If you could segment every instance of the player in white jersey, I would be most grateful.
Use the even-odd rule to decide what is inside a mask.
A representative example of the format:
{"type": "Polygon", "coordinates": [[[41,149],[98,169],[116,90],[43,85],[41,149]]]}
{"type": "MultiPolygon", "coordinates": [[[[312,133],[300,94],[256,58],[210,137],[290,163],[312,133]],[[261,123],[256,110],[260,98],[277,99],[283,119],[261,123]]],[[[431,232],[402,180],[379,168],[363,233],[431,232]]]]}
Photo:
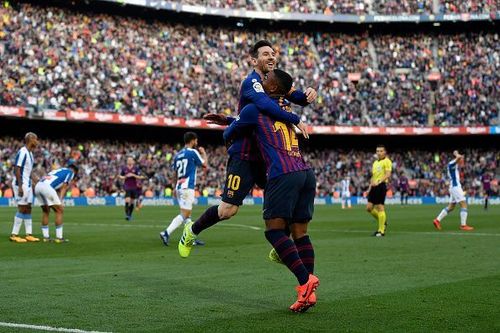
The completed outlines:
{"type": "MultiPolygon", "coordinates": [[[[166,246],[171,235],[181,224],[190,222],[192,208],[195,198],[195,191],[197,168],[201,166],[206,168],[207,164],[207,156],[204,148],[199,147],[197,151],[198,139],[196,133],[192,132],[187,132],[184,136],[185,147],[175,155],[172,166],[176,173],[176,179],[175,194],[180,207],[180,214],[175,217],[170,224],[164,231],[160,232],[160,237],[166,246]]],[[[196,245],[203,245],[203,242],[198,241],[196,245]]]]}
{"type": "Polygon", "coordinates": [[[350,183],[350,178],[347,174],[341,182],[341,195],[342,205],[342,209],[345,209],[346,205],[350,208],[351,208],[351,202],[350,183]]]}
{"type": "Polygon", "coordinates": [[[25,135],[25,145],[17,152],[14,165],[15,173],[13,184],[13,190],[17,204],[18,210],[15,216],[12,230],[10,238],[11,241],[19,243],[32,242],[37,242],[40,240],[32,235],[32,218],[31,214],[33,201],[32,174],[34,163],[33,151],[38,145],[38,138],[36,134],[30,132],[25,135]],[[20,228],[24,221],[26,236],[25,238],[19,237],[20,228]]]}
{"type": "Polygon", "coordinates": [[[49,216],[51,208],[55,213],[56,237],[54,240],[55,243],[62,243],[66,241],[63,237],[63,208],[62,201],[68,189],[70,184],[78,173],[78,168],[72,164],[67,168],[62,168],[51,171],[48,175],[44,177],[36,184],[35,193],[37,200],[42,209],[42,225],[43,241],[47,242],[51,241],[49,233],[49,216]]]}
{"type": "Polygon", "coordinates": [[[457,203],[460,205],[460,218],[461,224],[460,229],[466,231],[471,231],[475,229],[467,224],[467,215],[468,215],[466,199],[460,182],[460,175],[458,166],[464,162],[464,156],[455,150],[453,154],[455,158],[447,164],[447,172],[450,183],[449,193],[450,191],[450,202],[448,206],[444,208],[433,222],[434,225],[437,230],[441,230],[441,222],[447,214],[454,210],[457,203]]]}

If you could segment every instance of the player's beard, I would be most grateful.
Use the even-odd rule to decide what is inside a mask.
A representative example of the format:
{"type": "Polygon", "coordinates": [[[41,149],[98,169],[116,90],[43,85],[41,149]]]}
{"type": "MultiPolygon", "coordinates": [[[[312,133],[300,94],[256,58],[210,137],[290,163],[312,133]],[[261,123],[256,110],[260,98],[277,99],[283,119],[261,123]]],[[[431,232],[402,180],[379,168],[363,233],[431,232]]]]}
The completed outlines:
{"type": "Polygon", "coordinates": [[[257,62],[259,63],[258,64],[258,67],[260,71],[264,74],[266,74],[276,68],[276,61],[273,62],[268,59],[257,62]],[[271,66],[268,64],[273,63],[271,66]]]}

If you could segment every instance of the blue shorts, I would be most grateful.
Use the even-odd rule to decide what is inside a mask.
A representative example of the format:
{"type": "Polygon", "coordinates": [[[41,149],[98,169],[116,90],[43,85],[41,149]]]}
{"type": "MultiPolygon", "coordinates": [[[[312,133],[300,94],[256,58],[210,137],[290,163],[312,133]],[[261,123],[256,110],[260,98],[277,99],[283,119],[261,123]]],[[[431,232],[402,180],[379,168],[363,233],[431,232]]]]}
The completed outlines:
{"type": "Polygon", "coordinates": [[[243,201],[256,184],[263,189],[266,183],[266,169],[264,164],[260,162],[243,160],[236,157],[230,157],[227,166],[226,179],[222,196],[222,201],[231,204],[238,206],[242,205],[243,201]]]}
{"type": "Polygon", "coordinates": [[[264,207],[263,218],[267,220],[275,218],[284,218],[288,223],[303,222],[307,222],[311,220],[314,212],[314,200],[316,192],[316,181],[314,171],[310,169],[281,175],[268,181],[264,193],[264,207]]]}

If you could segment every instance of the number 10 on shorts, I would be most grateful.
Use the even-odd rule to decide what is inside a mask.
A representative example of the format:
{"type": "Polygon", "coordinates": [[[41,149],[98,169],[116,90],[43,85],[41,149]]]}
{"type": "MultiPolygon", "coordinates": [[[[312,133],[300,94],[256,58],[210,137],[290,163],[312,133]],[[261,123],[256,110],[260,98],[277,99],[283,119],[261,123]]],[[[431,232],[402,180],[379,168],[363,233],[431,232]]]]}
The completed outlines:
{"type": "Polygon", "coordinates": [[[238,190],[240,186],[241,180],[240,176],[231,174],[228,175],[228,180],[227,187],[232,190],[235,191],[237,191],[238,190]]]}

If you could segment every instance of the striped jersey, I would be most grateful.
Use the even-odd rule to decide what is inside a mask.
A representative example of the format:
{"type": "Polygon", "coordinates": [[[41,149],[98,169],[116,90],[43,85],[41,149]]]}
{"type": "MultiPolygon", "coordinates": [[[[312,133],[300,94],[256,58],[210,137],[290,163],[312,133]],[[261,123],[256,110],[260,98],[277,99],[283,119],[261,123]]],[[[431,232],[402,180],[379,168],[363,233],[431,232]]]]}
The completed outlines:
{"type": "Polygon", "coordinates": [[[176,171],[177,176],[177,180],[176,189],[194,189],[196,184],[197,171],[197,167],[202,166],[205,162],[197,150],[195,149],[185,147],[176,154],[173,160],[172,168],[176,171]]]}
{"type": "Polygon", "coordinates": [[[250,104],[242,109],[239,116],[231,125],[226,128],[223,135],[225,140],[227,141],[241,133],[247,133],[254,132],[257,138],[258,146],[262,154],[266,167],[268,179],[272,179],[284,174],[311,169],[304,160],[299,149],[299,143],[295,132],[291,125],[274,119],[260,112],[254,104],[250,104]]]}
{"type": "MultiPolygon", "coordinates": [[[[270,98],[265,92],[262,85],[262,81],[260,76],[254,69],[242,83],[239,96],[238,115],[244,107],[249,104],[254,104],[258,110],[263,112],[282,122],[296,124],[300,123],[300,119],[297,115],[282,110],[276,101],[270,98]]],[[[251,134],[234,138],[228,150],[230,156],[235,156],[243,160],[257,160],[259,155],[256,146],[255,137],[251,134]]],[[[292,93],[289,97],[291,102],[304,106],[308,104],[304,93],[297,90],[292,93]]]]}
{"type": "Polygon", "coordinates": [[[350,191],[350,180],[349,178],[345,178],[341,181],[341,185],[342,193],[346,193],[350,191]]]}
{"type": "Polygon", "coordinates": [[[447,170],[448,176],[450,180],[450,187],[457,187],[457,186],[461,187],[459,169],[458,171],[458,166],[457,159],[455,159],[448,163],[447,170]]]}
{"type": "MultiPolygon", "coordinates": [[[[25,145],[17,153],[15,159],[14,166],[20,167],[22,184],[30,187],[32,186],[31,175],[34,165],[34,160],[32,152],[29,151],[25,145]]],[[[14,184],[18,187],[16,176],[14,176],[14,184]]]]}
{"type": "Polygon", "coordinates": [[[50,172],[50,173],[41,180],[41,182],[48,183],[53,189],[57,190],[62,187],[63,184],[68,184],[73,180],[75,175],[74,174],[73,170],[72,170],[68,168],[60,168],[50,172]]]}

